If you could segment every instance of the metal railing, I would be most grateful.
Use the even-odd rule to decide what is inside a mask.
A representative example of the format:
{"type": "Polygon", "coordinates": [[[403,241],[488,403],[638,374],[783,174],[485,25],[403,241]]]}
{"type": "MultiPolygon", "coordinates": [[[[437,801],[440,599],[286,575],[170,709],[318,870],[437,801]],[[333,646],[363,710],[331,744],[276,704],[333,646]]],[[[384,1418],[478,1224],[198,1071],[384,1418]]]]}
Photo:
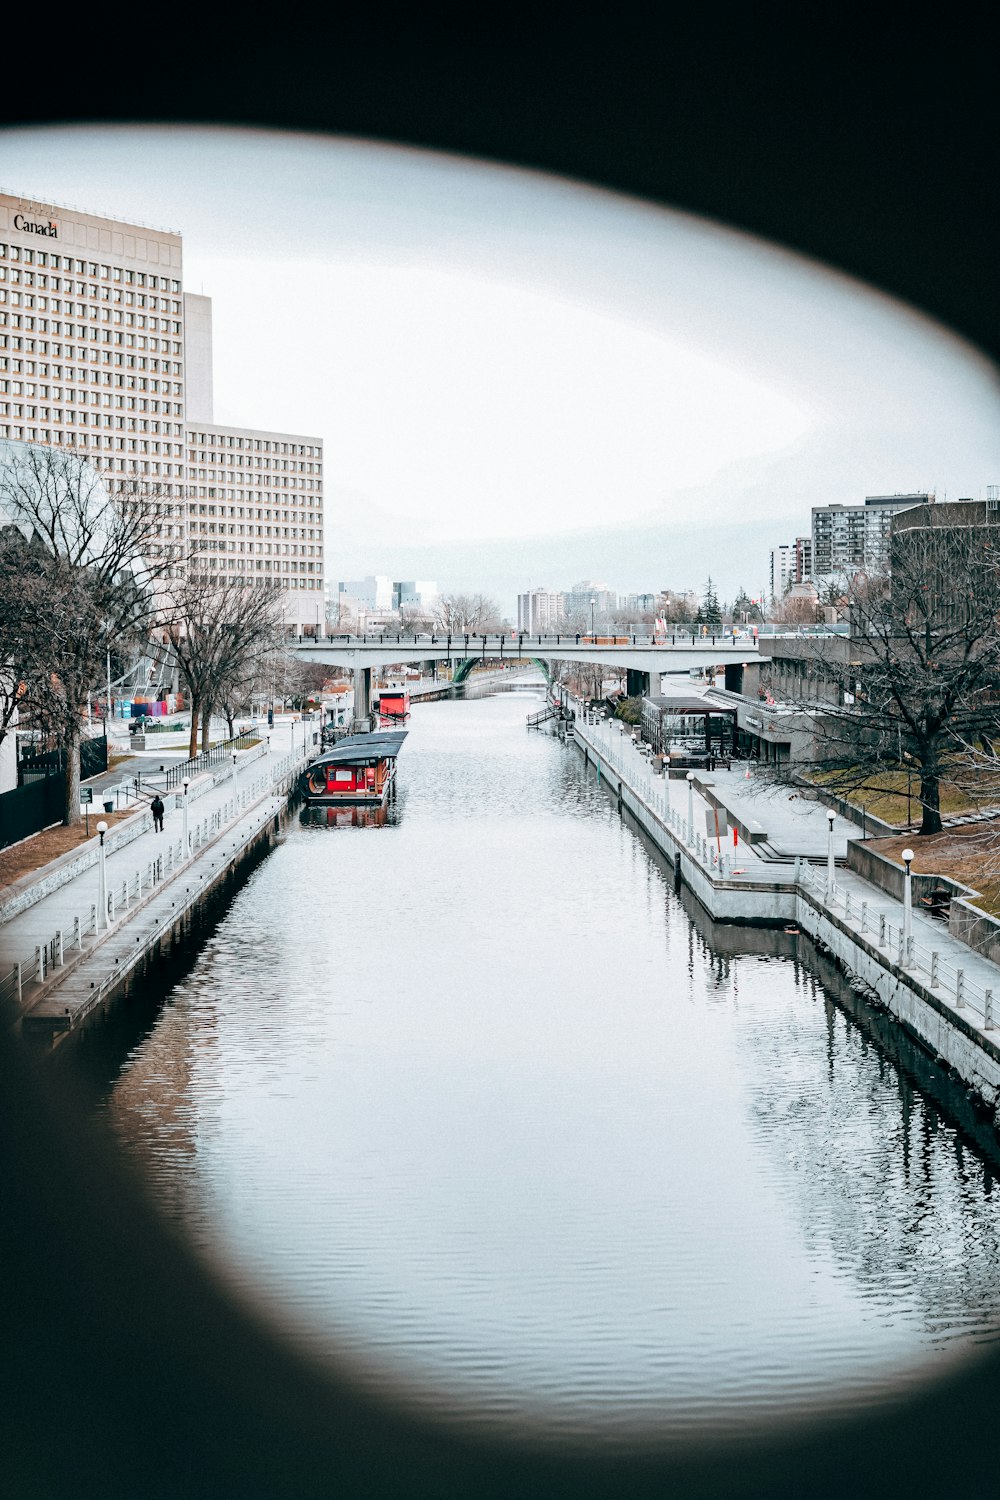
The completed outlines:
{"type": "MultiPolygon", "coordinates": [[[[95,901],[36,946],[30,961],[18,963],[0,983],[0,1003],[11,998],[20,1010],[25,984],[41,984],[85,951],[85,941],[93,942],[163,882],[169,879],[229,825],[270,792],[280,788],[308,759],[292,751],[236,790],[219,808],[189,821],[187,833],[188,850],[185,854],[183,836],[170,838],[155,856],[123,878],[117,877],[107,885],[107,909],[103,914],[95,901]]],[[[175,807],[183,808],[183,794],[175,794],[175,807]]]]}
{"type": "Polygon", "coordinates": [[[13,1009],[15,1013],[20,1012],[22,993],[22,965],[18,962],[0,981],[0,1012],[13,1009]]]}
{"type": "MultiPolygon", "coordinates": [[[[885,966],[895,971],[908,971],[924,975],[931,989],[940,992],[958,1009],[968,1006],[982,1016],[984,1030],[994,1029],[994,988],[977,982],[969,976],[965,966],[941,951],[916,940],[912,935],[907,940],[902,923],[895,923],[883,912],[872,912],[869,902],[835,886],[831,892],[824,872],[803,865],[798,873],[800,881],[818,903],[831,911],[837,910],[845,922],[873,941],[885,966]]],[[[1000,975],[997,990],[1000,994],[1000,975]]]]}
{"type": "MultiPolygon", "coordinates": [[[[835,884],[830,890],[826,870],[798,859],[788,884],[808,892],[818,908],[837,913],[849,925],[873,942],[879,960],[886,969],[902,977],[908,972],[924,976],[929,986],[958,1009],[968,1007],[982,1017],[983,1030],[991,1030],[1000,1023],[1000,972],[996,989],[974,980],[957,956],[905,936],[902,923],[893,921],[885,912],[875,911],[868,901],[835,884]]],[[[660,777],[653,777],[646,762],[635,749],[629,735],[613,730],[577,701],[575,722],[581,739],[590,745],[615,771],[622,782],[672,834],[674,839],[712,878],[723,879],[734,873],[732,856],[695,830],[686,815],[671,805],[660,777]]]]}
{"type": "Polygon", "coordinates": [[[563,706],[573,713],[575,730],[583,742],[589,744],[616,773],[620,781],[672,835],[675,842],[711,877],[723,880],[741,872],[737,866],[735,852],[694,828],[694,818],[672,804],[668,792],[669,782],[665,775],[654,773],[648,759],[636,749],[630,735],[611,726],[579,701],[570,699],[563,706]]]}
{"type": "Polygon", "coordinates": [[[259,730],[250,729],[231,739],[220,742],[208,750],[169,769],[166,776],[166,789],[170,790],[181,784],[184,779],[191,779],[202,771],[221,762],[238,750],[246,749],[260,740],[259,730]]]}

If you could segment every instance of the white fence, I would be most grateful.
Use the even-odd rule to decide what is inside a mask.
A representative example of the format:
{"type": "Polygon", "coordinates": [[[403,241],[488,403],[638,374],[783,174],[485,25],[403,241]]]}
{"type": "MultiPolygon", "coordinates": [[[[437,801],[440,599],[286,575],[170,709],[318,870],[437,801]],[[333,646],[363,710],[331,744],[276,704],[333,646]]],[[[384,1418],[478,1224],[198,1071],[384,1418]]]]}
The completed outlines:
{"type": "MultiPolygon", "coordinates": [[[[100,912],[100,899],[87,905],[36,947],[31,958],[16,964],[0,982],[0,998],[15,997],[19,1007],[25,983],[42,983],[84,949],[84,938],[96,939],[102,930],[106,932],[137,903],[150,895],[157,885],[171,878],[228,825],[242,816],[250,807],[294,777],[308,761],[293,752],[268,767],[242,788],[238,786],[221,807],[196,818],[189,817],[187,831],[187,852],[184,847],[184,836],[170,838],[163,849],[123,878],[117,876],[107,885],[105,913],[100,912]]],[[[174,806],[183,812],[184,793],[174,795],[174,806]]]]}
{"type": "Polygon", "coordinates": [[[817,904],[837,913],[846,925],[874,941],[885,957],[887,967],[904,972],[920,973],[925,977],[929,988],[939,992],[959,1009],[967,1006],[981,1016],[984,1030],[994,1029],[994,988],[979,983],[968,975],[965,967],[955,962],[955,957],[916,941],[912,935],[907,938],[902,924],[892,922],[886,914],[870,912],[868,901],[858,899],[834,885],[831,891],[826,874],[804,865],[799,870],[800,882],[810,893],[817,904]]]}
{"type": "MultiPolygon", "coordinates": [[[[838,915],[843,922],[874,942],[886,967],[903,978],[907,972],[922,975],[929,986],[958,1009],[968,1008],[982,1018],[983,1030],[994,1029],[996,1013],[993,988],[973,978],[952,947],[950,953],[906,937],[901,923],[892,921],[886,913],[871,911],[868,902],[829,882],[826,870],[812,867],[804,860],[796,860],[792,872],[782,872],[781,880],[807,891],[816,905],[838,915]]],[[[648,761],[633,744],[631,735],[574,700],[568,702],[576,712],[575,731],[580,741],[596,750],[622,781],[706,873],[717,880],[733,875],[733,855],[724,848],[720,854],[714,842],[695,831],[691,792],[687,807],[671,806],[664,777],[653,773],[648,761]]]]}
{"type": "Polygon", "coordinates": [[[620,780],[671,833],[676,843],[682,846],[691,858],[715,879],[727,879],[735,872],[734,855],[728,846],[701,833],[695,826],[695,815],[701,811],[694,804],[692,792],[688,792],[688,806],[675,807],[670,800],[666,775],[655,774],[648,758],[639,752],[628,733],[618,727],[621,721],[608,722],[571,699],[577,715],[574,725],[578,738],[595,750],[615,772],[620,780]]]}

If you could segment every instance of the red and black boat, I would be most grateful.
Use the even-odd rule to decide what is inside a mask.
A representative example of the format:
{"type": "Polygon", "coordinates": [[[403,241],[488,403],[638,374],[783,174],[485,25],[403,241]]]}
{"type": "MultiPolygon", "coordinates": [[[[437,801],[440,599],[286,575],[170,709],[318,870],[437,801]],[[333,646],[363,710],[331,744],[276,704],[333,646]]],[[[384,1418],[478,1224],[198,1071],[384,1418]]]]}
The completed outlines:
{"type": "Polygon", "coordinates": [[[407,731],[403,730],[380,730],[373,733],[354,735],[343,738],[329,751],[313,762],[303,774],[301,785],[305,801],[312,805],[354,805],[379,806],[385,802],[395,776],[397,758],[407,731]]]}

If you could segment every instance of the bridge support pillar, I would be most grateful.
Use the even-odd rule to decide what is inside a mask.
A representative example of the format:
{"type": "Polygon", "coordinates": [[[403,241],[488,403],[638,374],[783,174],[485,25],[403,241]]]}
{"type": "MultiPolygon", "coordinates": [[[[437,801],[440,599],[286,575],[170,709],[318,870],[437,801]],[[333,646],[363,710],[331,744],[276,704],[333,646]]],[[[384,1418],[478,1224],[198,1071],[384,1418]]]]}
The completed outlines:
{"type": "Polygon", "coordinates": [[[353,671],[354,703],[354,715],[355,725],[364,722],[366,728],[371,709],[372,681],[372,667],[355,667],[353,671]]]}
{"type": "Polygon", "coordinates": [[[650,673],[629,668],[626,674],[626,692],[629,697],[637,697],[650,696],[650,673]]]}

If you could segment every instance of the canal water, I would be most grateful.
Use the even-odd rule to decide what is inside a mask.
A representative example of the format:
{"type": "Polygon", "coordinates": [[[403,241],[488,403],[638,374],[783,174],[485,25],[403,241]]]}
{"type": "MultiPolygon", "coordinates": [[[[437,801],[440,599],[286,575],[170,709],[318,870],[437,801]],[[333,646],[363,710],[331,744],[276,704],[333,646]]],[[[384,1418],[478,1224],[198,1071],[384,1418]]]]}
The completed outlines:
{"type": "Polygon", "coordinates": [[[417,707],[399,768],[397,801],[384,820],[303,812],[229,905],[185,974],[103,1081],[98,1107],[143,1165],[159,1202],[266,1317],[319,1356],[347,1360],[362,1381],[464,1422],[628,1442],[641,1432],[665,1441],[888,1400],[1000,1332],[1000,1157],[946,1081],[788,934],[709,926],[674,893],[670,872],[617,810],[575,750],[524,725],[540,696],[532,690],[417,707]]]}

